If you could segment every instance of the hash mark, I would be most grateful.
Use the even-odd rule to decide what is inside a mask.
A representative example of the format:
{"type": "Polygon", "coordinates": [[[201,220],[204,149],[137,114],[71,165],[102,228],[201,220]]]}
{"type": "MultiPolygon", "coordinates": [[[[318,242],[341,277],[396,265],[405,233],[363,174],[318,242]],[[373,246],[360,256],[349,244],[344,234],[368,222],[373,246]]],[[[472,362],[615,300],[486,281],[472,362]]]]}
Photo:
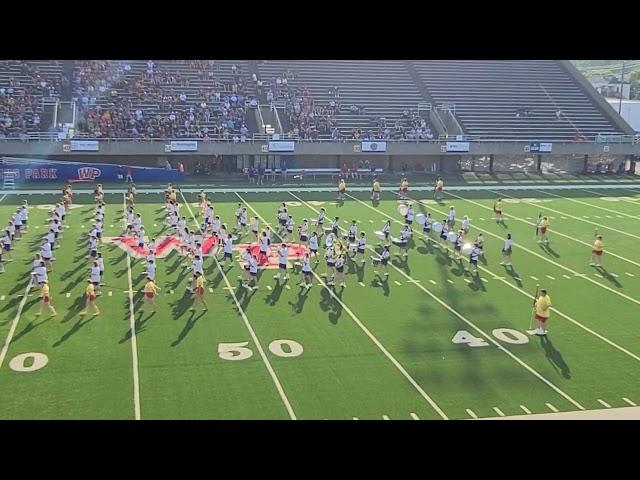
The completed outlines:
{"type": "Polygon", "coordinates": [[[629,399],[625,397],[623,397],[622,400],[626,402],[628,404],[632,406],[637,406],[636,403],[635,403],[629,399]]]}
{"type": "Polygon", "coordinates": [[[555,413],[558,413],[559,411],[556,407],[549,403],[545,403],[546,406],[555,413]]]}
{"type": "Polygon", "coordinates": [[[420,418],[416,415],[418,414],[412,413],[410,413],[410,416],[415,420],[420,420],[420,418]]]}
{"type": "Polygon", "coordinates": [[[475,419],[477,419],[478,418],[476,414],[471,410],[470,409],[466,409],[466,411],[469,415],[470,416],[475,419]]]}
{"type": "Polygon", "coordinates": [[[611,405],[601,399],[597,399],[598,402],[607,408],[612,408],[611,405]]]}
{"type": "Polygon", "coordinates": [[[520,408],[527,414],[531,414],[531,412],[526,406],[522,405],[520,405],[520,408]]]}
{"type": "Polygon", "coordinates": [[[493,407],[493,409],[499,416],[503,417],[506,415],[497,407],[493,407]]]}

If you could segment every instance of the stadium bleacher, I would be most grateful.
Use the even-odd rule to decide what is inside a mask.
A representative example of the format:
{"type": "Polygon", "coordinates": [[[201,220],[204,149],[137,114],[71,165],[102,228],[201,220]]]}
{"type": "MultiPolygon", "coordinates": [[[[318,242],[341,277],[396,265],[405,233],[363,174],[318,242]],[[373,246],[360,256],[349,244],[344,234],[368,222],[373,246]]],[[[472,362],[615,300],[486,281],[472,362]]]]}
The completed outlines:
{"type": "Polygon", "coordinates": [[[530,139],[561,140],[568,141],[582,139],[592,140],[599,133],[609,132],[622,133],[610,118],[600,110],[558,61],[536,60],[472,60],[431,60],[413,62],[420,77],[436,102],[455,105],[455,114],[466,134],[501,139],[530,139]]]}
{"type": "Polygon", "coordinates": [[[612,110],[601,102],[577,74],[560,61],[542,60],[442,60],[397,61],[379,60],[271,60],[265,61],[225,60],[94,61],[0,61],[0,138],[23,138],[33,132],[51,131],[53,118],[43,105],[43,97],[59,97],[65,67],[74,66],[72,89],[79,111],[76,135],[91,138],[198,138],[204,140],[248,141],[259,129],[255,106],[273,103],[277,109],[283,132],[309,140],[432,140],[442,133],[429,121],[429,109],[449,104],[465,135],[487,140],[592,141],[600,134],[629,134],[612,110]],[[253,78],[254,73],[263,85],[259,89],[253,78]]]}
{"type": "Polygon", "coordinates": [[[0,62],[0,138],[26,138],[28,133],[44,131],[51,126],[52,119],[44,116],[43,98],[57,98],[61,89],[62,73],[62,67],[60,61],[36,61],[6,60],[0,62]]]}
{"type": "Polygon", "coordinates": [[[77,62],[74,82],[76,94],[84,112],[79,129],[82,135],[99,137],[114,136],[134,138],[181,137],[208,139],[237,139],[241,141],[256,130],[249,103],[255,96],[254,86],[249,81],[246,61],[223,60],[211,61],[105,61],[77,62]],[[83,81],[83,77],[99,77],[92,93],[87,90],[92,82],[83,81]],[[236,72],[231,71],[234,64],[238,67],[236,72]],[[102,81],[103,93],[98,90],[102,81]]]}
{"type": "MultiPolygon", "coordinates": [[[[410,117],[402,117],[405,111],[417,114],[419,105],[424,99],[408,72],[402,61],[325,60],[269,60],[257,66],[264,83],[265,92],[274,86],[278,77],[282,77],[287,70],[294,71],[296,78],[288,81],[289,86],[307,87],[318,105],[326,107],[333,101],[340,105],[337,112],[332,115],[342,138],[368,137],[375,138],[384,138],[384,127],[379,128],[377,120],[384,116],[386,128],[390,128],[387,137],[401,138],[400,134],[396,135],[396,122],[405,127],[410,127],[410,117]],[[351,112],[350,107],[354,105],[365,109],[359,113],[351,112]],[[338,87],[339,95],[335,96],[333,87],[338,87]],[[358,130],[359,135],[353,135],[358,130]]],[[[428,111],[424,111],[422,116],[429,127],[428,111]]],[[[288,121],[284,131],[288,131],[288,121]]],[[[321,135],[322,139],[330,135],[321,135]]]]}

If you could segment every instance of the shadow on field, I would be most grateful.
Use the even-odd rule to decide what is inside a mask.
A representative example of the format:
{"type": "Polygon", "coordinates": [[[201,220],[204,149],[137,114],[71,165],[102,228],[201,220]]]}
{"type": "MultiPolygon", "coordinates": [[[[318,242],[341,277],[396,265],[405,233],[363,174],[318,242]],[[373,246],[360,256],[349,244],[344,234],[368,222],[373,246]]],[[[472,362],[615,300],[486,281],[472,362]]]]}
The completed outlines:
{"type": "Polygon", "coordinates": [[[54,318],[50,316],[39,322],[32,320],[18,333],[12,338],[11,344],[13,344],[26,334],[32,331],[39,326],[54,318]]]}
{"type": "Polygon", "coordinates": [[[292,310],[296,313],[300,313],[303,311],[304,305],[308,297],[309,289],[303,288],[301,285],[297,298],[298,299],[296,303],[289,301],[288,303],[292,306],[292,310]]]}
{"type": "Polygon", "coordinates": [[[175,302],[169,304],[172,305],[172,315],[174,320],[176,320],[183,315],[192,304],[193,302],[192,294],[189,291],[185,290],[181,298],[180,298],[175,302]]]}
{"type": "Polygon", "coordinates": [[[265,298],[265,303],[272,306],[275,306],[279,300],[285,285],[288,282],[284,281],[281,283],[280,277],[278,278],[274,287],[270,295],[265,298]]]}
{"type": "Polygon", "coordinates": [[[508,265],[503,265],[503,267],[506,273],[513,278],[519,288],[522,288],[523,284],[522,283],[521,278],[517,272],[512,265],[506,266],[508,265]]]}
{"type": "Polygon", "coordinates": [[[80,318],[57,342],[52,345],[54,347],[58,347],[76,333],[83,327],[92,321],[97,317],[89,314],[88,318],[80,318]]]}
{"type": "MultiPolygon", "coordinates": [[[[342,313],[342,307],[341,303],[334,298],[328,290],[327,288],[322,288],[321,295],[321,299],[319,304],[321,309],[325,312],[329,312],[328,317],[330,322],[335,325],[338,321],[342,313]]],[[[334,288],[334,292],[337,297],[342,301],[342,295],[344,291],[344,287],[338,290],[334,288]]]]}
{"type": "Polygon", "coordinates": [[[63,319],[60,323],[66,323],[79,313],[85,305],[86,301],[85,296],[77,297],[74,302],[67,310],[63,319]]]}
{"type": "Polygon", "coordinates": [[[623,286],[619,281],[608,272],[605,268],[601,266],[594,267],[594,269],[600,273],[603,277],[611,283],[618,288],[622,288],[623,286]]]}
{"type": "Polygon", "coordinates": [[[544,350],[546,358],[551,364],[554,368],[557,371],[561,374],[563,378],[567,379],[571,379],[570,368],[564,360],[561,353],[554,347],[552,343],[547,336],[540,336],[540,343],[544,350]]]}
{"type": "Polygon", "coordinates": [[[68,280],[70,278],[74,275],[80,270],[84,268],[87,268],[87,266],[81,263],[74,268],[76,269],[66,271],[62,276],[61,274],[61,280],[64,281],[68,280]]]}
{"type": "Polygon", "coordinates": [[[175,341],[171,343],[171,346],[174,347],[178,346],[186,337],[195,325],[198,320],[204,316],[206,312],[202,311],[195,317],[195,311],[191,311],[189,317],[186,322],[182,330],[175,341]]]}
{"type": "Polygon", "coordinates": [[[384,296],[388,297],[390,293],[390,290],[388,282],[388,276],[381,275],[378,273],[376,273],[376,278],[371,281],[370,285],[376,288],[382,288],[384,296]]]}
{"type": "MultiPolygon", "coordinates": [[[[153,311],[148,313],[148,317],[143,319],[145,312],[141,312],[139,318],[135,320],[135,331],[137,335],[144,331],[146,323],[157,313],[153,311]]],[[[121,344],[125,343],[131,339],[132,333],[131,329],[128,329],[123,338],[118,342],[121,344]]]]}
{"type": "Polygon", "coordinates": [[[544,244],[539,244],[540,249],[544,251],[546,253],[555,258],[560,258],[560,255],[555,251],[552,248],[549,244],[546,244],[542,243],[544,244]]]}

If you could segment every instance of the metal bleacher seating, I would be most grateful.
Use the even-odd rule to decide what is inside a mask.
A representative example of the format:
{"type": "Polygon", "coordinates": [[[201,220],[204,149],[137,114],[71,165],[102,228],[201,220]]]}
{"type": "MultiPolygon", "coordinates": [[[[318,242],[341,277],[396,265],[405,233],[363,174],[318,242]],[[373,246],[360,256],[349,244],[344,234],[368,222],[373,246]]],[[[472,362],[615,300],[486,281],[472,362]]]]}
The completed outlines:
{"type": "Polygon", "coordinates": [[[621,133],[608,114],[603,112],[577,83],[575,78],[557,61],[534,60],[429,60],[413,62],[416,70],[436,103],[454,104],[456,116],[466,134],[506,140],[527,139],[563,140],[570,141],[580,134],[591,141],[598,133],[607,132],[621,133]],[[527,116],[515,116],[519,109],[529,109],[531,113],[527,116]],[[556,111],[561,111],[560,118],[556,116],[556,111]]]}
{"type": "MultiPolygon", "coordinates": [[[[190,65],[187,61],[159,60],[154,62],[154,71],[166,73],[170,75],[179,75],[188,81],[187,85],[173,84],[163,84],[159,86],[165,92],[178,96],[183,93],[187,96],[185,103],[175,101],[170,104],[154,101],[144,101],[137,96],[128,92],[126,88],[116,87],[119,99],[126,98],[131,100],[130,112],[141,109],[145,118],[157,117],[168,118],[172,110],[178,113],[187,111],[192,107],[196,107],[202,100],[200,92],[221,92],[221,100],[206,99],[207,108],[211,114],[209,121],[200,120],[199,125],[201,130],[207,127],[211,138],[216,137],[211,133],[218,122],[220,115],[218,109],[225,95],[232,96],[230,85],[236,80],[245,80],[247,87],[244,92],[242,104],[247,105],[246,113],[243,119],[249,127],[256,122],[250,122],[252,113],[248,107],[249,100],[255,96],[255,88],[249,78],[247,61],[239,60],[215,60],[216,66],[210,69],[214,72],[213,78],[207,75],[201,76],[198,67],[190,65]],[[234,64],[239,68],[236,76],[231,70],[234,64]]],[[[147,61],[135,60],[131,61],[107,62],[111,65],[119,63],[119,68],[126,63],[132,68],[122,74],[129,83],[141,80],[145,88],[152,87],[152,82],[149,78],[145,78],[144,73],[147,69],[147,61]]],[[[113,104],[112,98],[107,94],[96,99],[96,105],[103,109],[110,109],[113,104]]],[[[180,137],[195,137],[194,132],[187,131],[180,125],[180,137]]],[[[240,129],[237,124],[235,129],[229,131],[229,138],[240,133],[240,129]]],[[[90,136],[90,132],[85,132],[84,136],[90,136]]],[[[250,129],[250,133],[255,133],[255,129],[250,129]]],[[[126,136],[130,136],[130,128],[126,136]]]]}
{"type": "MultiPolygon", "coordinates": [[[[26,121],[23,133],[29,133],[45,131],[51,126],[44,114],[43,98],[50,97],[48,87],[40,86],[36,76],[41,75],[41,80],[50,81],[59,85],[63,69],[60,61],[26,61],[6,60],[0,62],[0,87],[3,91],[0,100],[0,124],[0,132],[9,137],[19,137],[21,129],[21,118],[26,121]],[[17,109],[10,114],[6,104],[12,97],[17,104],[17,109]],[[12,122],[10,127],[4,127],[5,114],[9,114],[12,122]],[[26,102],[21,95],[25,90],[29,92],[29,98],[33,101],[26,102]],[[39,125],[34,125],[33,118],[37,113],[41,120],[39,125]],[[14,83],[13,88],[11,84],[12,79],[14,83]],[[14,93],[10,93],[11,88],[14,93]]],[[[56,90],[51,96],[56,96],[60,93],[56,90]]]]}
{"type": "MultiPolygon", "coordinates": [[[[272,83],[288,69],[292,69],[296,74],[296,78],[288,81],[290,86],[307,87],[314,98],[317,104],[327,106],[334,97],[330,92],[331,87],[339,87],[339,101],[341,108],[334,118],[342,136],[350,139],[353,129],[361,129],[363,133],[377,131],[376,120],[380,117],[384,117],[388,127],[393,128],[396,120],[401,120],[403,111],[410,110],[417,114],[418,106],[424,99],[402,61],[344,60],[270,60],[257,66],[266,91],[272,83]],[[354,114],[349,111],[349,107],[354,104],[365,108],[364,114],[354,114]]],[[[428,112],[424,112],[423,118],[428,118],[428,112]]]]}

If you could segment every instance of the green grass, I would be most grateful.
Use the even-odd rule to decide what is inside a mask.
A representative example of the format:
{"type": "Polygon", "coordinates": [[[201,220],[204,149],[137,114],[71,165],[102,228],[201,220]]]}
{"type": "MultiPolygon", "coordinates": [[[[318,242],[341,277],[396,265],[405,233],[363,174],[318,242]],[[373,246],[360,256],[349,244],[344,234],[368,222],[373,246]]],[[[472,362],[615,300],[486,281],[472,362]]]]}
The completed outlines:
{"type": "MultiPolygon", "coordinates": [[[[112,243],[101,247],[106,267],[100,317],[79,317],[88,270],[85,240],[94,206],[90,194],[77,194],[49,280],[58,317],[35,317],[38,306],[35,288],[23,303],[33,251],[43,233],[47,211],[37,206],[54,203],[55,197],[36,194],[23,197],[9,195],[0,202],[0,218],[4,223],[24,197],[31,203],[29,232],[15,245],[14,259],[0,276],[0,344],[10,342],[0,367],[1,419],[135,419],[137,395],[141,419],[383,419],[425,419],[487,417],[524,414],[550,412],[605,408],[599,399],[615,408],[630,406],[623,398],[640,404],[640,249],[640,194],[625,188],[601,190],[585,184],[584,190],[554,190],[452,191],[441,205],[431,202],[429,191],[415,193],[416,211],[429,211],[439,220],[451,205],[472,220],[471,236],[484,232],[486,257],[478,277],[464,272],[465,263],[443,253],[420,233],[414,233],[407,262],[395,258],[386,282],[376,275],[369,261],[363,268],[348,262],[347,289],[327,289],[319,276],[308,293],[299,290],[297,273],[287,284],[272,279],[273,270],[260,271],[258,292],[238,289],[239,265],[219,267],[212,257],[205,258],[209,312],[190,312],[191,298],[185,291],[190,275],[177,251],[158,261],[157,279],[161,289],[157,313],[142,312],[143,261],[132,259],[133,308],[131,312],[127,254],[112,243]],[[530,320],[531,296],[538,283],[548,288],[554,306],[547,339],[526,335],[530,320]],[[47,355],[47,366],[32,372],[16,372],[8,365],[14,357],[32,351],[47,355]],[[533,238],[535,219],[540,211],[551,217],[550,249],[541,248],[533,238]],[[225,360],[218,355],[219,344],[246,342],[253,355],[243,360],[225,360]],[[596,270],[588,264],[596,224],[605,241],[604,270],[596,270]],[[508,231],[514,236],[514,273],[499,265],[502,240],[508,231]],[[281,340],[297,342],[304,349],[299,356],[278,356],[268,346],[281,340]],[[474,348],[451,340],[461,329],[485,340],[488,345],[474,348]],[[505,197],[506,226],[494,222],[491,207],[497,195],[505,197]],[[526,343],[513,344],[491,333],[500,328],[517,330],[527,338],[526,343]],[[132,314],[135,327],[135,344],[131,332],[132,314]],[[134,370],[139,378],[136,396],[134,370]]],[[[316,216],[315,209],[325,206],[328,218],[339,215],[343,222],[358,218],[372,248],[376,242],[374,234],[388,217],[400,221],[397,195],[387,191],[375,207],[365,193],[354,194],[338,205],[332,192],[240,193],[212,194],[217,215],[233,226],[236,202],[245,201],[250,213],[272,223],[279,203],[286,200],[297,224],[316,216]]],[[[138,206],[148,235],[166,235],[162,194],[140,193],[138,206]]],[[[119,235],[122,228],[122,195],[108,193],[105,237],[119,235]]],[[[194,215],[199,218],[195,194],[184,193],[194,215]]],[[[194,225],[188,208],[180,210],[194,225]]],[[[315,271],[320,274],[326,270],[322,262],[315,271]]],[[[401,227],[394,221],[393,234],[401,227]]]]}

